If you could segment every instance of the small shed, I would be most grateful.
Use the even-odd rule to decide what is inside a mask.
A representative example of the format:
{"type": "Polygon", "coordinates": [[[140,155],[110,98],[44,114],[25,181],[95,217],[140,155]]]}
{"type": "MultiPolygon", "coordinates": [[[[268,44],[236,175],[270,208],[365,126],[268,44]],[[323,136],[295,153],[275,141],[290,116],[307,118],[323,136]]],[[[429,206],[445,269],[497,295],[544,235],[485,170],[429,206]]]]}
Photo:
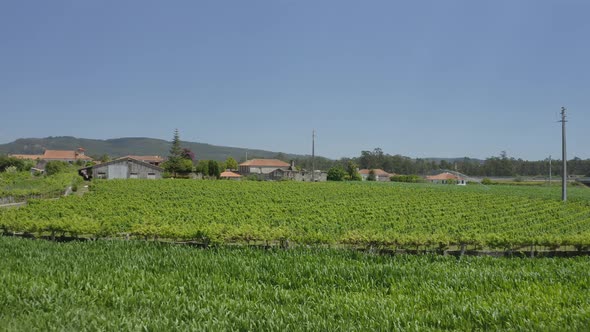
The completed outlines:
{"type": "Polygon", "coordinates": [[[229,170],[226,170],[220,174],[220,178],[223,179],[235,180],[239,180],[241,179],[241,175],[236,173],[229,170]]]}
{"type": "Polygon", "coordinates": [[[79,174],[87,180],[94,178],[99,179],[160,179],[164,170],[160,167],[129,157],[123,157],[111,161],[79,169],[79,174]]]}

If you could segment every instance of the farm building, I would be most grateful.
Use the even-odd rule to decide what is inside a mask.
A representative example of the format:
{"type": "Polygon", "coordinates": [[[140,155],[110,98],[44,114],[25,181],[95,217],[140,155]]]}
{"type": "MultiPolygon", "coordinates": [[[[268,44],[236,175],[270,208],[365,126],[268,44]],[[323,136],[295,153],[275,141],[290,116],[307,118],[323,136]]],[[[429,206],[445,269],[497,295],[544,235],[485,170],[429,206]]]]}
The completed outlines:
{"type": "Polygon", "coordinates": [[[229,170],[226,170],[220,174],[220,178],[223,179],[236,180],[240,180],[242,176],[229,170]]]}
{"type": "MultiPolygon", "coordinates": [[[[375,180],[378,181],[390,181],[391,176],[395,174],[391,174],[381,169],[373,169],[375,176],[375,180]]],[[[361,176],[363,181],[367,180],[370,174],[371,169],[362,169],[358,171],[361,176]]]]}
{"type": "Polygon", "coordinates": [[[61,161],[71,163],[73,163],[78,160],[87,161],[92,161],[93,159],[85,155],[85,149],[81,148],[76,149],[78,150],[45,150],[43,155],[14,154],[10,155],[10,156],[15,158],[32,160],[49,161],[61,161]]]}
{"type": "Polygon", "coordinates": [[[315,171],[315,175],[312,180],[312,171],[292,169],[289,166],[289,169],[285,169],[281,168],[275,170],[267,175],[267,179],[272,180],[289,180],[310,182],[313,181],[320,182],[327,181],[327,173],[317,170],[315,171]]]}
{"type": "Polygon", "coordinates": [[[466,179],[462,177],[448,172],[444,172],[437,175],[429,176],[426,177],[427,180],[432,183],[439,184],[449,184],[466,185],[467,182],[466,179]]]}
{"type": "Polygon", "coordinates": [[[287,163],[280,160],[274,159],[252,159],[240,164],[239,167],[239,173],[243,175],[258,174],[268,174],[279,168],[287,168],[291,166],[291,165],[287,163]]]}
{"type": "Polygon", "coordinates": [[[97,179],[132,179],[136,178],[141,179],[158,179],[162,178],[163,169],[152,164],[128,157],[123,157],[111,161],[83,168],[79,170],[79,174],[87,180],[94,178],[97,179]]]}
{"type": "MultiPolygon", "coordinates": [[[[245,162],[239,165],[240,174],[247,176],[250,175],[254,175],[258,176],[260,180],[284,180],[307,181],[312,181],[312,175],[311,171],[297,169],[293,161],[290,164],[276,159],[254,159],[245,162]]],[[[316,170],[313,180],[316,181],[327,181],[327,173],[316,170]]]]}

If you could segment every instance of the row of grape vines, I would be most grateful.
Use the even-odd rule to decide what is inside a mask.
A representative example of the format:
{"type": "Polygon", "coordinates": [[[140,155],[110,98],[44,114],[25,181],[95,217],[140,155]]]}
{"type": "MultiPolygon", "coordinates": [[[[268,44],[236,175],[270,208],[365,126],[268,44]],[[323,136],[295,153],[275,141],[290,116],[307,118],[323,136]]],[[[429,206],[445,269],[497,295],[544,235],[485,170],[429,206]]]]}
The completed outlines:
{"type": "Polygon", "coordinates": [[[242,182],[223,181],[132,180],[128,181],[96,181],[88,194],[82,197],[69,197],[55,201],[35,201],[23,208],[0,211],[0,226],[5,232],[50,233],[62,233],[100,237],[122,236],[192,240],[210,243],[288,243],[388,247],[417,246],[447,248],[451,246],[468,245],[496,249],[508,249],[521,246],[538,245],[555,249],[566,246],[584,249],[590,245],[590,202],[582,200],[566,203],[553,199],[504,194],[483,190],[449,190],[441,186],[346,183],[242,182]]]}

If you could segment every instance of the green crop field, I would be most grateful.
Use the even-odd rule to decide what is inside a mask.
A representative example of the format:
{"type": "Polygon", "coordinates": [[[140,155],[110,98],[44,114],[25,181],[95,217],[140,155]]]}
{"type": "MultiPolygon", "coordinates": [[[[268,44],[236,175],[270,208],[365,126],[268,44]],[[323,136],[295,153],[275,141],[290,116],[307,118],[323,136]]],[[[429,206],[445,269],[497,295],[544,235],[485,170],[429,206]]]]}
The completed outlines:
{"type": "Polygon", "coordinates": [[[33,176],[28,172],[8,173],[10,172],[0,172],[0,199],[6,197],[11,197],[18,201],[26,198],[39,196],[40,197],[57,197],[63,194],[66,188],[71,185],[79,183],[81,178],[77,174],[74,169],[68,171],[49,176],[33,176]]]}
{"type": "Polygon", "coordinates": [[[165,180],[94,181],[90,192],[82,197],[69,197],[54,201],[35,201],[20,209],[0,210],[0,227],[6,232],[25,232],[42,235],[62,233],[89,237],[131,237],[192,240],[208,243],[265,243],[276,244],[282,242],[339,246],[445,248],[452,246],[467,246],[506,250],[532,245],[550,249],[569,248],[586,249],[590,244],[590,201],[587,188],[571,188],[571,201],[565,204],[559,201],[559,188],[491,186],[453,186],[414,184],[259,182],[165,180]]]}
{"type": "Polygon", "coordinates": [[[0,284],[0,330],[40,331],[63,330],[138,330],[157,331],[180,330],[192,331],[209,330],[293,331],[446,330],[583,331],[590,325],[590,257],[536,259],[477,257],[458,258],[435,255],[407,255],[389,256],[371,255],[348,250],[314,249],[270,250],[222,247],[204,250],[185,246],[139,241],[104,240],[68,243],[0,237],[0,284]]]}

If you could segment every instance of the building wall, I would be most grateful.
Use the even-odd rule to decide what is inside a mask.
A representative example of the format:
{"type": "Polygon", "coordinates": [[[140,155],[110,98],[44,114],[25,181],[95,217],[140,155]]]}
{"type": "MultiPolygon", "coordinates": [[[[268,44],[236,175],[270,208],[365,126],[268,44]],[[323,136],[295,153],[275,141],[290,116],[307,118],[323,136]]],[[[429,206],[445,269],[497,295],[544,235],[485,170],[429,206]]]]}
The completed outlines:
{"type": "MultiPolygon", "coordinates": [[[[312,173],[307,171],[298,171],[280,170],[280,169],[272,172],[267,175],[265,179],[272,180],[290,180],[306,182],[312,182],[312,173]]],[[[317,182],[322,182],[327,181],[327,172],[316,172],[314,180],[317,182]]]]}
{"type": "MultiPolygon", "coordinates": [[[[384,182],[390,181],[390,177],[388,176],[382,176],[376,175],[375,177],[375,181],[379,181],[384,182]]],[[[369,174],[361,174],[362,181],[367,181],[369,176],[369,174]]]]}
{"type": "Polygon", "coordinates": [[[255,166],[257,167],[249,166],[239,166],[239,170],[240,174],[244,175],[245,174],[268,174],[280,167],[272,166],[267,166],[269,167],[261,166],[255,166]]]}
{"type": "MultiPolygon", "coordinates": [[[[448,184],[449,182],[449,180],[430,180],[431,183],[436,184],[448,184]]],[[[454,180],[456,185],[466,185],[466,183],[467,181],[463,179],[457,179],[459,180],[454,180]]]]}
{"type": "Polygon", "coordinates": [[[162,175],[160,171],[131,161],[123,160],[123,161],[107,165],[97,165],[92,168],[92,174],[94,179],[125,179],[129,178],[150,179],[160,179],[162,175]]]}
{"type": "Polygon", "coordinates": [[[129,169],[128,165],[125,164],[127,163],[115,163],[117,164],[112,164],[107,166],[108,179],[125,179],[129,177],[129,169]]]}

